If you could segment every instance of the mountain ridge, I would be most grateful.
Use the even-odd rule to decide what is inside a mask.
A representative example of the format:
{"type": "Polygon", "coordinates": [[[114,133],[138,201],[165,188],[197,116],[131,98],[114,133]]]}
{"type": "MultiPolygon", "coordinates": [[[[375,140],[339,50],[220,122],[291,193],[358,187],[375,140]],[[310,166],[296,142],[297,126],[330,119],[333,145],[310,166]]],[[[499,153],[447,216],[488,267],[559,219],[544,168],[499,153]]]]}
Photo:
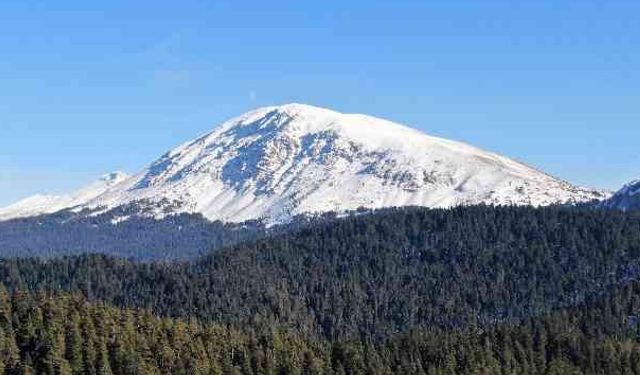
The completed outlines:
{"type": "Polygon", "coordinates": [[[283,223],[300,214],[314,214],[332,211],[339,212],[357,209],[402,206],[446,207],[475,204],[506,205],[545,205],[561,203],[578,203],[607,198],[603,192],[574,186],[515,160],[459,142],[431,136],[409,127],[362,114],[344,114],[327,109],[293,103],[256,109],[226,121],[214,130],[192,141],[186,142],[163,155],[140,172],[119,182],[103,192],[73,207],[78,211],[89,209],[95,212],[137,202],[149,202],[153,216],[160,217],[173,213],[200,213],[209,219],[236,222],[259,219],[271,224],[283,223]]]}
{"type": "Polygon", "coordinates": [[[636,210],[640,209],[640,179],[636,179],[626,184],[609,198],[602,203],[603,206],[607,208],[619,209],[624,211],[631,210],[636,210]]]}
{"type": "Polygon", "coordinates": [[[97,180],[88,185],[68,194],[55,195],[51,194],[38,194],[28,197],[6,207],[0,209],[0,220],[5,220],[26,217],[35,216],[52,213],[65,209],[74,207],[85,203],[103,193],[108,189],[127,179],[130,176],[120,171],[115,171],[102,176],[97,180]]]}

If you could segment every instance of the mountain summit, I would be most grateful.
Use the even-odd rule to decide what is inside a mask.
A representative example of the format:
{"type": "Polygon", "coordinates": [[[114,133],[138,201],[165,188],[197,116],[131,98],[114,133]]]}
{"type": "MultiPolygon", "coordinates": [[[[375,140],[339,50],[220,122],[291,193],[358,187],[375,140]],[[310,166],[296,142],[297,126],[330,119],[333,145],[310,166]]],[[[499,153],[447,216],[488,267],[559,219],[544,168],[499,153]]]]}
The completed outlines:
{"type": "Polygon", "coordinates": [[[360,114],[346,114],[302,104],[288,104],[257,109],[225,122],[212,132],[170,151],[139,173],[115,185],[77,207],[101,210],[134,203],[144,212],[159,216],[177,212],[197,212],[212,220],[239,222],[260,218],[271,224],[285,222],[298,214],[411,205],[434,207],[477,204],[510,205],[546,205],[558,203],[574,203],[606,198],[602,192],[576,187],[511,159],[461,143],[427,135],[411,128],[388,121],[360,114]]]}

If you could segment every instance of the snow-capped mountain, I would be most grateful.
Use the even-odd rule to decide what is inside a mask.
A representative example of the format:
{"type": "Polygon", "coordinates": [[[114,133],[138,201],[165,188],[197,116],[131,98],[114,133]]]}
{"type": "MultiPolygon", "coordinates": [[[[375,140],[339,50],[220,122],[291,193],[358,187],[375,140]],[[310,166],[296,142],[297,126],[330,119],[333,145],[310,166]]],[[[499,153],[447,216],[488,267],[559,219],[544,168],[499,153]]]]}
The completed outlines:
{"type": "Polygon", "coordinates": [[[65,209],[75,207],[88,202],[129,177],[129,176],[121,172],[114,172],[101,177],[96,181],[85,187],[72,193],[63,195],[56,195],[38,194],[24,199],[9,206],[4,208],[0,208],[0,220],[4,220],[13,218],[26,217],[56,212],[65,209]]]}
{"type": "Polygon", "coordinates": [[[631,182],[627,184],[610,198],[606,200],[603,204],[605,207],[618,209],[627,211],[628,210],[640,210],[640,179],[631,182]]]}
{"type": "Polygon", "coordinates": [[[78,205],[77,210],[89,208],[97,212],[120,206],[134,203],[148,214],[159,216],[180,212],[197,212],[212,220],[239,222],[261,218],[270,224],[286,222],[298,214],[410,205],[444,207],[465,204],[542,205],[588,201],[607,198],[601,191],[576,187],[511,159],[461,143],[431,136],[392,122],[364,115],[346,114],[302,104],[289,104],[283,106],[260,108],[225,122],[212,132],[167,153],[144,170],[78,205]]]}

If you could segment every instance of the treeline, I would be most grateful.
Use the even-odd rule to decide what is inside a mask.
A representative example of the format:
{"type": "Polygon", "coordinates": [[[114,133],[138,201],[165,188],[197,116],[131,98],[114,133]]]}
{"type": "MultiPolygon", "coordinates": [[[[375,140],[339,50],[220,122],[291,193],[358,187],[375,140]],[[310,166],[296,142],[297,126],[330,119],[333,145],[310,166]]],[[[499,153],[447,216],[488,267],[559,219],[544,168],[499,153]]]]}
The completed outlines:
{"type": "Polygon", "coordinates": [[[184,214],[166,217],[161,220],[135,215],[133,206],[123,206],[95,216],[78,214],[70,211],[63,211],[54,214],[10,220],[0,222],[0,257],[44,257],[48,258],[89,253],[101,253],[141,261],[178,260],[193,259],[206,254],[213,250],[263,236],[266,229],[258,223],[246,223],[241,225],[210,222],[199,215],[184,214]]]}
{"type": "Polygon", "coordinates": [[[619,286],[638,278],[640,270],[640,214],[568,208],[465,207],[446,210],[410,209],[384,210],[371,215],[360,215],[302,228],[292,233],[272,237],[222,250],[193,262],[144,264],[98,255],[45,260],[33,259],[13,259],[0,262],[0,279],[11,290],[53,293],[61,290],[81,294],[92,301],[102,301],[123,308],[143,308],[161,316],[199,319],[204,322],[258,331],[267,327],[278,327],[295,332],[304,337],[335,342],[354,339],[382,342],[398,333],[433,329],[452,330],[482,329],[500,323],[529,318],[577,305],[592,298],[602,298],[619,286]]]}
{"type": "Polygon", "coordinates": [[[89,303],[82,296],[61,294],[51,295],[16,292],[11,295],[0,285],[0,374],[292,374],[590,374],[640,374],[640,344],[638,340],[638,315],[640,311],[640,285],[632,282],[610,297],[538,317],[488,326],[483,329],[451,330],[432,329],[394,334],[379,343],[364,338],[345,340],[316,340],[278,326],[246,331],[218,324],[203,324],[195,320],[160,318],[146,311],[117,309],[101,303],[89,303]]]}

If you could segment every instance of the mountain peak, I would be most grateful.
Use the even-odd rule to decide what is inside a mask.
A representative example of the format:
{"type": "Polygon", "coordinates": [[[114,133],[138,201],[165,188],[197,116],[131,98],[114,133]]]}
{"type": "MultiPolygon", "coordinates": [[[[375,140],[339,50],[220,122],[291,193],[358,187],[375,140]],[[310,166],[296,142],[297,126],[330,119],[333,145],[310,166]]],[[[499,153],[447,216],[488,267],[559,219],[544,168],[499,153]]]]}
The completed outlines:
{"type": "Polygon", "coordinates": [[[143,212],[159,216],[182,212],[200,213],[209,219],[233,222],[262,219],[270,224],[288,222],[294,215],[372,208],[413,205],[432,207],[447,207],[464,204],[535,205],[587,201],[604,198],[603,193],[573,186],[516,161],[463,143],[431,136],[406,126],[366,115],[345,114],[323,108],[296,103],[256,109],[226,121],[210,133],[171,150],[132,178],[110,173],[106,181],[111,181],[102,193],[81,204],[80,208],[99,209],[144,202],[143,212]]]}
{"type": "Polygon", "coordinates": [[[304,113],[322,113],[327,114],[332,113],[337,114],[338,112],[325,108],[301,103],[297,103],[287,103],[270,107],[263,107],[266,108],[271,108],[276,111],[287,113],[292,115],[304,113]]]}
{"type": "Polygon", "coordinates": [[[410,205],[445,207],[463,204],[527,204],[538,205],[589,200],[604,197],[599,192],[575,187],[508,158],[461,143],[431,136],[406,126],[366,115],[347,114],[299,103],[292,103],[255,109],[225,122],[210,133],[170,151],[134,177],[125,181],[89,203],[90,207],[106,206],[111,207],[136,201],[169,202],[170,207],[158,207],[157,215],[164,215],[165,211],[198,212],[211,219],[236,222],[254,219],[265,219],[269,223],[284,222],[298,214],[410,205]]]}
{"type": "MultiPolygon", "coordinates": [[[[211,133],[198,140],[203,141],[216,140],[223,136],[231,136],[243,138],[256,136],[261,137],[272,134],[278,133],[280,137],[287,137],[301,141],[305,136],[323,134],[352,140],[370,148],[407,148],[407,143],[417,145],[415,139],[424,139],[427,135],[409,127],[378,118],[361,114],[347,114],[324,108],[298,103],[290,103],[277,106],[271,106],[259,108],[225,122],[211,133]]],[[[431,137],[430,142],[445,144],[446,140],[431,137]]],[[[471,150],[470,146],[466,147],[471,150]]]]}
{"type": "Polygon", "coordinates": [[[257,108],[237,117],[230,119],[214,130],[214,134],[229,130],[235,128],[254,129],[258,131],[265,129],[269,129],[273,131],[280,130],[288,124],[294,122],[299,126],[300,124],[315,125],[319,131],[324,126],[328,126],[343,114],[324,108],[304,104],[294,103],[287,104],[257,108]]]}

